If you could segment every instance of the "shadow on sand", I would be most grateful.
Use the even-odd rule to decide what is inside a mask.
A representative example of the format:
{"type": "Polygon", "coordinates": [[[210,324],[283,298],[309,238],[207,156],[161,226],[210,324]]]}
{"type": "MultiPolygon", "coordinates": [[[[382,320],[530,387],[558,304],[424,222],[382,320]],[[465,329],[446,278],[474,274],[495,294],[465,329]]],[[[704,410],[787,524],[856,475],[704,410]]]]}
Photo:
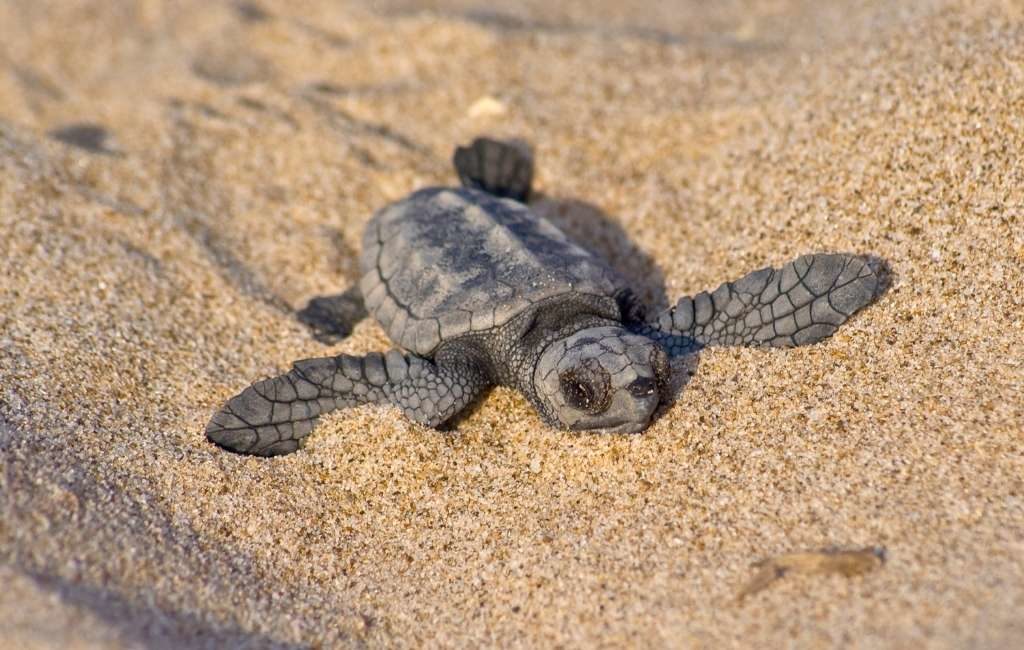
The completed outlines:
{"type": "Polygon", "coordinates": [[[282,641],[231,626],[213,624],[196,615],[177,610],[170,610],[132,601],[112,589],[106,590],[83,584],[76,584],[58,576],[27,572],[39,588],[56,595],[68,605],[87,610],[115,630],[124,641],[153,649],[210,648],[266,648],[272,650],[298,650],[309,646],[282,641]]]}

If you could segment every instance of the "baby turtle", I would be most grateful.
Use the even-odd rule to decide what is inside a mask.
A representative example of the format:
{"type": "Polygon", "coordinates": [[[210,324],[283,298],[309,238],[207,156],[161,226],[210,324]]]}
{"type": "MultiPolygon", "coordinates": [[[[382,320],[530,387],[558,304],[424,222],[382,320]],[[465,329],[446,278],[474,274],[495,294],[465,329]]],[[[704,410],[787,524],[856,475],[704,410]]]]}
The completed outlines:
{"type": "MultiPolygon", "coordinates": [[[[517,144],[477,138],[471,146],[458,148],[453,159],[463,187],[422,189],[374,214],[364,233],[359,287],[367,309],[400,348],[361,357],[347,355],[298,361],[287,374],[257,382],[227,402],[205,429],[210,440],[232,451],[269,456],[293,452],[313,428],[318,417],[333,410],[370,403],[394,405],[413,420],[434,428],[451,419],[491,385],[502,385],[521,390],[551,427],[627,434],[645,430],[666,392],[670,359],[709,346],[788,347],[811,344],[827,337],[880,292],[880,279],[864,257],[840,254],[805,255],[779,269],[765,268],[692,297],[686,297],[650,320],[621,276],[526,205],[532,177],[532,155],[517,144]]],[[[347,331],[340,317],[361,311],[352,293],[313,300],[298,316],[325,336],[347,331]]]]}

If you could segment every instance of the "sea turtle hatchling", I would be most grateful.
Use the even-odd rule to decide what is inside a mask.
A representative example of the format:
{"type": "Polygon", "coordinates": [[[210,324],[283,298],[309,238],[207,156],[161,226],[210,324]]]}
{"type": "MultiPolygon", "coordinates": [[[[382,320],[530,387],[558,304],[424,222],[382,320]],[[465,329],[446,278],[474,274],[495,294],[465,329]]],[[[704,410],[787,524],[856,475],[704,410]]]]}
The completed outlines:
{"type": "MultiPolygon", "coordinates": [[[[383,353],[300,360],[286,374],[257,382],[227,402],[205,429],[210,440],[232,451],[269,456],[293,452],[313,428],[318,417],[336,409],[372,403],[396,405],[407,417],[432,428],[447,422],[493,384],[521,390],[549,425],[563,429],[629,433],[645,430],[666,392],[670,358],[710,346],[792,347],[823,340],[880,292],[880,279],[866,258],[842,254],[808,254],[777,269],[764,268],[708,292],[685,298],[650,320],[621,276],[526,205],[532,177],[532,156],[517,144],[477,138],[471,146],[458,148],[453,159],[463,187],[422,189],[378,211],[367,224],[363,240],[359,288],[367,310],[400,348],[383,353]]],[[[322,332],[332,328],[332,314],[348,309],[345,295],[314,300],[299,316],[322,332]]]]}

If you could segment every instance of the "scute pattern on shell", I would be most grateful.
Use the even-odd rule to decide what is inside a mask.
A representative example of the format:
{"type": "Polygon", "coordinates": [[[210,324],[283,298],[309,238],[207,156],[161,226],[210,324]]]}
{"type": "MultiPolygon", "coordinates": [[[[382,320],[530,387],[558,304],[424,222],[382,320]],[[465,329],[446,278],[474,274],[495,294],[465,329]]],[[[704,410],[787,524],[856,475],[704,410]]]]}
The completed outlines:
{"type": "Polygon", "coordinates": [[[603,261],[567,239],[560,230],[519,202],[498,198],[476,189],[424,189],[377,212],[368,224],[363,242],[361,287],[369,313],[378,321],[396,344],[427,357],[444,341],[474,331],[485,331],[502,325],[536,302],[564,294],[584,293],[612,297],[617,289],[617,276],[603,261]]]}

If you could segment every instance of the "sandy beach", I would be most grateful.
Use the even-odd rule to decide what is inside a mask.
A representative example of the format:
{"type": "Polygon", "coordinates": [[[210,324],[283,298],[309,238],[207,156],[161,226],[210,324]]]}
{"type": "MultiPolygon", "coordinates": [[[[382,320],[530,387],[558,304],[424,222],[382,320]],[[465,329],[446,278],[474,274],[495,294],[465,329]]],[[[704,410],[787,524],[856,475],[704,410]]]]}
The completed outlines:
{"type": "Polygon", "coordinates": [[[670,647],[675,648],[1013,648],[1024,640],[1024,17],[1024,7],[1008,0],[672,2],[269,2],[10,0],[0,13],[0,648],[670,647]],[[892,270],[889,290],[825,343],[792,351],[716,348],[674,365],[684,389],[641,435],[605,436],[554,431],[512,390],[494,389],[450,432],[416,426],[393,408],[363,407],[325,417],[303,450],[274,460],[239,456],[210,445],[202,432],[214,409],[254,380],[285,371],[295,359],[389,348],[380,326],[366,320],[336,346],[319,344],[293,315],[312,296],[340,291],[355,281],[362,228],[375,209],[422,186],[455,184],[451,150],[479,134],[523,138],[535,147],[537,209],[605,256],[656,306],[811,251],[846,251],[881,257],[892,270]],[[739,600],[759,561],[824,549],[884,549],[884,561],[857,575],[794,571],[739,600]]]}

